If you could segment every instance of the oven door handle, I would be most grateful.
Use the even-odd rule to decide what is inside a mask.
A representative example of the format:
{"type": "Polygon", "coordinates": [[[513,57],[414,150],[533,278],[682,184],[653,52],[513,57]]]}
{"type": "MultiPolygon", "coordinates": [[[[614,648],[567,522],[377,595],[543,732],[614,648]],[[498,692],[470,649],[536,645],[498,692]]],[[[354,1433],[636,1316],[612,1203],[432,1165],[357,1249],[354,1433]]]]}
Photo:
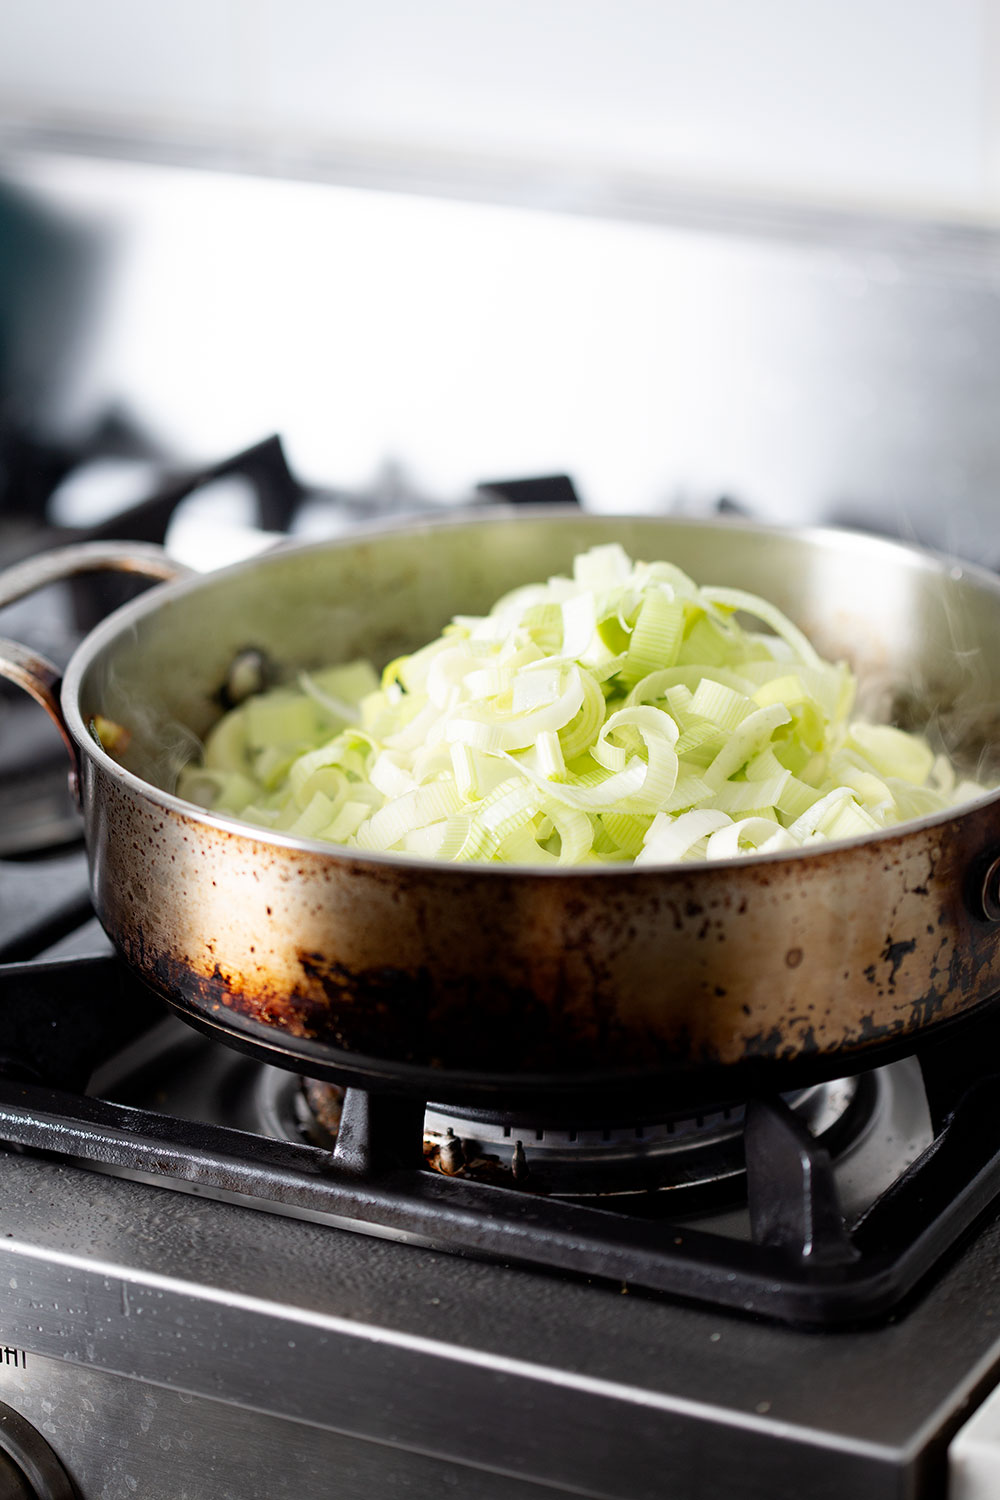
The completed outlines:
{"type": "MultiPolygon", "coordinates": [[[[187,576],[193,571],[171,558],[163,549],[153,544],[97,541],[77,544],[37,554],[0,573],[0,610],[51,584],[90,572],[105,571],[123,572],[165,582],[187,576]]],[[[71,760],[70,781],[74,796],[78,796],[80,755],[66,723],[60,704],[61,670],[44,656],[14,641],[0,638],[0,675],[21,687],[43,707],[53,720],[67,748],[71,760]]]]}

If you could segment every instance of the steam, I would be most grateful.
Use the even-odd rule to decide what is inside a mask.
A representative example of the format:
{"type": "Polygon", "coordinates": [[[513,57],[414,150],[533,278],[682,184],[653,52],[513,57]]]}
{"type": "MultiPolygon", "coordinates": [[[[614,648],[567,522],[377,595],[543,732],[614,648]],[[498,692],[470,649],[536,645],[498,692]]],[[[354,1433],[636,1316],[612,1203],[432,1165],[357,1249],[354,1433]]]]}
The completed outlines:
{"type": "Polygon", "coordinates": [[[130,733],[128,747],[116,758],[123,767],[160,790],[175,794],[179,777],[183,769],[192,762],[200,760],[203,752],[203,735],[222,712],[220,705],[213,702],[209,693],[197,694],[197,713],[191,716],[199,725],[201,733],[171,710],[170,695],[165,684],[158,698],[156,680],[137,684],[133,673],[112,660],[105,668],[100,692],[90,694],[89,710],[99,712],[114,720],[130,733]]]}

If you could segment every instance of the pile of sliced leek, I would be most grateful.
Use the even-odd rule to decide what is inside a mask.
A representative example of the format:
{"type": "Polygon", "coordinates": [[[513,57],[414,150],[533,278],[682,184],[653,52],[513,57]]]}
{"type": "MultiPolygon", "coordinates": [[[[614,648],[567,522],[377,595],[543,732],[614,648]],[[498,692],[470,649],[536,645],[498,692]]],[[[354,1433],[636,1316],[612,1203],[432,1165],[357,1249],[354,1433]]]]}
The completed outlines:
{"type": "Polygon", "coordinates": [[[951,764],[919,737],[888,726],[851,721],[856,684],[847,666],[823,661],[797,627],[768,602],[736,589],[699,586],[669,562],[635,563],[615,544],[577,556],[571,576],[517,589],[499,600],[486,617],[458,617],[430,644],[389,664],[381,678],[363,661],[299,676],[297,683],[253,696],[223,717],[206,739],[202,760],[182,770],[177,792],[189,801],[269,829],[373,852],[394,852],[449,861],[492,861],[522,865],[656,864],[770,853],[860,835],[958,804],[984,791],[977,783],[957,780],[951,764]]]}

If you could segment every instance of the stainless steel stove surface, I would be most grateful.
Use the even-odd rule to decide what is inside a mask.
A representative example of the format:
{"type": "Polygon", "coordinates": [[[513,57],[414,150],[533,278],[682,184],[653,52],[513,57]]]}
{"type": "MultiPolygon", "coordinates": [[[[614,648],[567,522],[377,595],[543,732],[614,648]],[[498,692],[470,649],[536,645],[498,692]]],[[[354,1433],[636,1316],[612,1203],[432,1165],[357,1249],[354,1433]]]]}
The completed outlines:
{"type": "MultiPolygon", "coordinates": [[[[62,1495],[51,1453],[85,1500],[361,1496],[527,1497],[561,1493],[620,1500],[717,1497],[945,1497],[948,1440],[1000,1369],[1000,1226],[990,1217],[885,1318],[821,1333],[596,1276],[533,1265],[519,1240],[553,1205],[520,1185],[489,1187],[488,1222],[510,1194],[529,1203],[528,1218],[500,1227],[485,1260],[429,1247],[439,1233],[426,1217],[406,1230],[378,1220],[393,1170],[377,1168],[351,1186],[364,1229],[348,1228],[336,1159],[317,1144],[307,1109],[285,1107],[298,1084],[148,1008],[125,988],[111,1005],[115,1017],[134,1000],[134,1039],[121,1052],[106,1043],[86,1096],[66,1087],[85,1037],[101,1031],[104,996],[118,971],[102,935],[66,904],[65,890],[84,869],[81,853],[0,866],[1,910],[11,915],[10,893],[52,871],[41,930],[64,935],[36,958],[0,967],[0,999],[8,1019],[20,1016],[26,975],[42,986],[27,1012],[70,1044],[53,1047],[62,1092],[27,1077],[24,1028],[7,1038],[8,1074],[1,1086],[0,1397],[0,1438],[36,1485],[0,1493],[62,1495]],[[49,1444],[49,1471],[10,1425],[21,1417],[49,1444]],[[233,1131],[300,1135],[298,1143],[233,1131]]],[[[859,1120],[830,1143],[848,1219],[928,1142],[934,1124],[912,1059],[879,1070],[859,1120]]],[[[645,1226],[669,1254],[687,1234],[748,1234],[745,1209],[655,1210],[645,1226]]],[[[813,1109],[813,1128],[835,1128],[837,1085],[813,1109]]],[[[500,1165],[525,1131],[478,1142],[500,1165]]],[[[0,932],[7,953],[24,941],[0,932]]]]}

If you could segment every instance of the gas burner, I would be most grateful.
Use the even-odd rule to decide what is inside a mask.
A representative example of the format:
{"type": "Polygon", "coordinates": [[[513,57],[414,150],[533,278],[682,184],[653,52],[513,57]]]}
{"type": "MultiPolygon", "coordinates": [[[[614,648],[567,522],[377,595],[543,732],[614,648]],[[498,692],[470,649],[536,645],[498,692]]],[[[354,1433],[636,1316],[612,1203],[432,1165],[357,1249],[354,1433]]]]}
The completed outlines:
{"type": "MultiPolygon", "coordinates": [[[[439,1173],[566,1198],[614,1197],[618,1201],[666,1191],[685,1205],[741,1199],[745,1176],[743,1140],[745,1107],[737,1105],[639,1123],[575,1126],[566,1123],[535,1125],[497,1111],[429,1104],[424,1117],[424,1159],[427,1167],[439,1173]]],[[[337,1085],[264,1069],[254,1086],[255,1127],[264,1133],[334,1150],[345,1091],[337,1085]]],[[[868,1074],[818,1084],[782,1096],[816,1142],[835,1158],[855,1143],[871,1121],[877,1098],[875,1078],[868,1074]]]]}
{"type": "MultiPolygon", "coordinates": [[[[743,1147],[745,1108],[741,1105],[667,1117],[663,1120],[598,1126],[530,1125],[498,1113],[431,1104],[425,1118],[425,1156],[431,1166],[450,1175],[459,1169],[474,1177],[500,1173],[522,1187],[557,1196],[630,1195],[664,1190],[690,1198],[694,1189],[740,1198],[745,1170],[743,1147]]],[[[855,1140],[870,1119],[875,1096],[871,1080],[864,1076],[823,1083],[782,1096],[811,1134],[833,1157],[855,1140]]]]}

